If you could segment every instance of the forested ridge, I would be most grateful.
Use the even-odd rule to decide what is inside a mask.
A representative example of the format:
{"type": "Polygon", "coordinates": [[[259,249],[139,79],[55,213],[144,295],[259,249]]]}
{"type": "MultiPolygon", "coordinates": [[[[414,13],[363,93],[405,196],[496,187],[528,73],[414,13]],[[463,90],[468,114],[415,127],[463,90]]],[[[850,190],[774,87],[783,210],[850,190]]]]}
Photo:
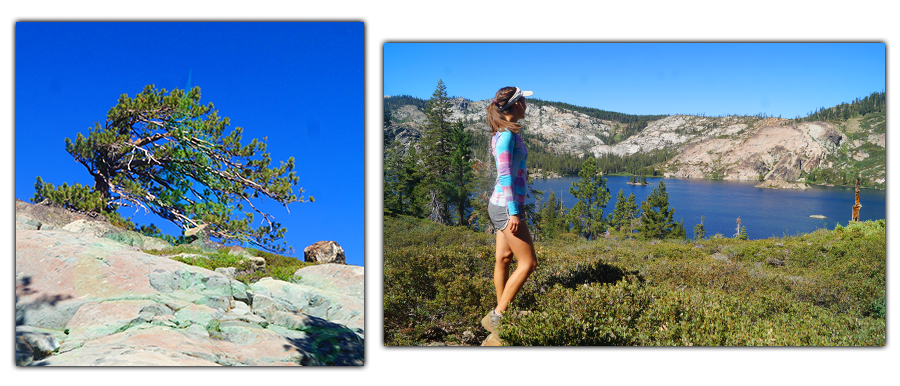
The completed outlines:
{"type": "MultiPolygon", "coordinates": [[[[780,120],[784,123],[796,125],[805,122],[823,121],[841,127],[849,140],[867,142],[871,139],[866,133],[885,133],[886,93],[882,91],[828,108],[822,107],[812,111],[806,116],[780,120]],[[845,127],[851,122],[864,128],[862,132],[852,132],[845,127]]],[[[584,160],[585,148],[578,151],[559,151],[558,139],[546,137],[525,125],[523,135],[529,150],[529,171],[540,171],[539,176],[575,176],[584,160]]],[[[639,115],[608,111],[596,108],[578,106],[567,103],[528,98],[531,107],[549,106],[599,119],[613,129],[606,132],[592,133],[607,145],[613,146],[645,130],[650,122],[667,117],[667,115],[639,115]]],[[[808,183],[845,184],[856,176],[862,177],[864,187],[883,187],[883,183],[872,182],[872,165],[884,162],[884,147],[866,146],[867,159],[861,160],[844,151],[828,156],[833,158],[831,166],[802,172],[802,176],[808,183]]],[[[661,166],[678,153],[679,148],[674,146],[666,149],[625,155],[608,153],[596,157],[602,173],[607,174],[655,176],[662,172],[661,166]]],[[[465,129],[472,132],[474,138],[473,158],[488,164],[489,134],[484,129],[484,120],[465,118],[461,123],[465,129]]],[[[421,111],[427,110],[428,101],[407,95],[384,97],[385,120],[386,128],[393,124],[393,113],[403,106],[410,105],[421,111]]],[[[715,119],[724,119],[729,117],[710,117],[699,115],[712,121],[703,124],[702,130],[712,130],[726,126],[715,119]]],[[[773,118],[763,114],[750,117],[750,123],[773,118]]],[[[448,100],[462,100],[467,111],[471,111],[468,98],[448,98],[448,100]]],[[[386,146],[392,141],[386,137],[386,146]]]]}
{"type": "Polygon", "coordinates": [[[846,120],[853,117],[864,116],[871,113],[880,112],[884,112],[886,108],[886,95],[884,91],[879,92],[874,92],[869,95],[861,99],[857,98],[849,103],[845,102],[829,108],[821,107],[811,112],[805,117],[797,117],[796,121],[817,121],[840,120],[846,120]]]}

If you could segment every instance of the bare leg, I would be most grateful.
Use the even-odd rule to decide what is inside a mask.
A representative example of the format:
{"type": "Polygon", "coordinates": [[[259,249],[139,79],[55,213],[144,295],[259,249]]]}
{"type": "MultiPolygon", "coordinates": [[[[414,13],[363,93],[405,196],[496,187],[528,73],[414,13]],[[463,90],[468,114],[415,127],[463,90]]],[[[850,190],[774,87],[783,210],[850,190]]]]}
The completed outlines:
{"type": "Polygon", "coordinates": [[[513,253],[508,244],[502,231],[498,231],[496,235],[496,249],[495,258],[494,281],[497,297],[497,304],[500,304],[502,296],[508,280],[510,264],[513,253]]]}
{"type": "MultiPolygon", "coordinates": [[[[523,221],[519,226],[517,234],[513,234],[508,226],[502,231],[503,239],[517,259],[517,268],[508,278],[502,292],[498,291],[498,295],[499,299],[496,311],[501,313],[507,310],[508,305],[523,286],[525,281],[535,269],[537,264],[535,252],[532,239],[527,226],[523,221]]],[[[496,270],[495,268],[495,286],[496,284],[496,270]]]]}

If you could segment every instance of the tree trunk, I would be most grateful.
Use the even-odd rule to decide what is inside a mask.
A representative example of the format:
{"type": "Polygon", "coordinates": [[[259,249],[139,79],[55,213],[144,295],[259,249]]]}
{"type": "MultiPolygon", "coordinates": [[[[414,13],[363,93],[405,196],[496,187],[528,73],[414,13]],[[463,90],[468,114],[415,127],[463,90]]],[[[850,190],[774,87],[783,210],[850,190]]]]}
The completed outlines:
{"type": "Polygon", "coordinates": [[[458,225],[462,226],[466,226],[467,224],[466,218],[465,215],[465,209],[463,203],[459,203],[457,204],[457,208],[459,219],[459,223],[458,225]]]}
{"type": "Polygon", "coordinates": [[[111,197],[110,191],[109,178],[100,173],[94,175],[95,182],[94,189],[95,192],[100,192],[103,199],[107,200],[111,197]]]}
{"type": "Polygon", "coordinates": [[[431,210],[429,217],[434,221],[440,224],[445,225],[450,225],[449,213],[445,209],[445,204],[439,200],[437,192],[433,190],[429,191],[430,197],[430,201],[429,205],[431,210]]]}

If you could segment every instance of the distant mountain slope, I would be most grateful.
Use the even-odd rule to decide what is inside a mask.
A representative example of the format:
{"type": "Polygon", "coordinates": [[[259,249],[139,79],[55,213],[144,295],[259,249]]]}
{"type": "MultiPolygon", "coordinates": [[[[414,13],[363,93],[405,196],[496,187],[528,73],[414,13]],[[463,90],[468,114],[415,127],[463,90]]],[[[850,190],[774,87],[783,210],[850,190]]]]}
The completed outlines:
{"type": "MultiPolygon", "coordinates": [[[[547,105],[530,105],[523,123],[528,133],[544,138],[545,145],[559,153],[584,153],[594,146],[606,144],[601,138],[613,134],[614,128],[611,123],[582,113],[547,105]]],[[[388,136],[404,143],[417,140],[421,135],[421,127],[426,119],[425,110],[420,103],[411,102],[403,104],[390,106],[391,126],[385,129],[388,136]]],[[[473,101],[460,97],[452,99],[452,121],[462,120],[468,129],[485,135],[489,132],[484,121],[486,108],[490,100],[473,101]]]]}
{"type": "MultiPolygon", "coordinates": [[[[538,144],[543,151],[580,157],[587,156],[648,154],[664,150],[676,154],[657,166],[668,177],[802,182],[791,186],[804,187],[803,183],[826,184],[852,184],[856,176],[863,176],[863,186],[881,188],[885,187],[885,113],[877,108],[863,111],[855,108],[862,101],[858,99],[852,105],[844,104],[828,109],[820,109],[810,116],[818,121],[752,116],[709,117],[686,115],[658,116],[637,116],[577,107],[563,103],[534,100],[529,106],[523,124],[530,143],[538,144]]],[[[406,96],[393,99],[385,96],[385,108],[390,117],[390,124],[384,129],[387,141],[397,140],[407,145],[420,139],[427,101],[406,96]]],[[[488,100],[474,101],[463,98],[452,98],[452,121],[462,120],[467,129],[486,136],[488,131],[484,118],[488,100]]],[[[885,94],[872,94],[883,99],[885,94]]]]}
{"type": "Polygon", "coordinates": [[[613,146],[601,145],[593,147],[590,151],[596,156],[607,154],[628,155],[676,148],[676,155],[661,166],[666,177],[738,180],[793,181],[830,184],[852,184],[855,176],[864,176],[863,186],[883,188],[885,181],[885,134],[883,128],[884,114],[874,113],[862,118],[829,122],[804,122],[775,118],[760,119],[756,117],[720,117],[716,118],[675,115],[653,122],[641,132],[613,146]]]}

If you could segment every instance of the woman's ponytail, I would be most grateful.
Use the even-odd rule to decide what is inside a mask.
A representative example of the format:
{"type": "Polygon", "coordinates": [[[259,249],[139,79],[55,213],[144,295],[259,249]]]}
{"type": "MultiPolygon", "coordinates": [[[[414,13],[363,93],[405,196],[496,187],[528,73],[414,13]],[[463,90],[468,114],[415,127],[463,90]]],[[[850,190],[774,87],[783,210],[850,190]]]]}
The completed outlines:
{"type": "Polygon", "coordinates": [[[517,123],[508,121],[500,110],[500,107],[505,105],[515,93],[516,89],[515,87],[503,87],[495,95],[494,100],[490,102],[487,108],[486,117],[487,122],[493,134],[499,131],[504,131],[507,129],[517,134],[522,126],[517,123]]]}

